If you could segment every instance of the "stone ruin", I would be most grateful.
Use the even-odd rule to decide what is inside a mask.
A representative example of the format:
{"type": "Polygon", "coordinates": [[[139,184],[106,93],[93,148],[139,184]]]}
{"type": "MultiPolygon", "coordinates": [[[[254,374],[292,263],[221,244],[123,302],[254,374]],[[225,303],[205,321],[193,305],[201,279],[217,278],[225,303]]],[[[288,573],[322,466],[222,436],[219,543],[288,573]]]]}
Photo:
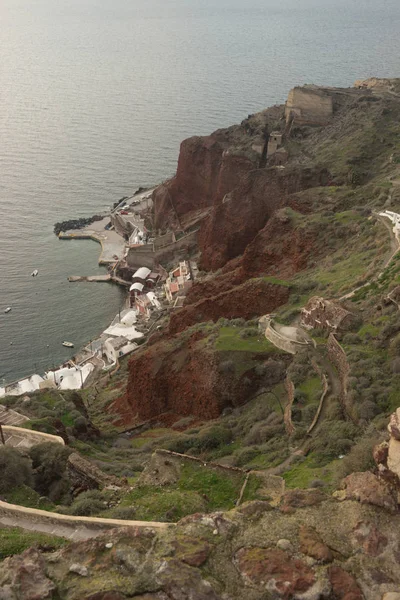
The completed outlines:
{"type": "Polygon", "coordinates": [[[296,125],[325,125],[329,123],[333,115],[333,98],[326,90],[313,86],[305,86],[303,87],[296,87],[289,92],[288,98],[286,103],[285,112],[286,122],[294,121],[296,125]]]}
{"type": "Polygon", "coordinates": [[[67,470],[71,485],[73,495],[75,496],[84,491],[95,489],[111,488],[122,488],[125,482],[118,478],[107,474],[102,471],[95,465],[78,454],[73,452],[68,458],[67,465],[67,470]]]}
{"type": "Polygon", "coordinates": [[[335,301],[325,299],[321,297],[314,296],[310,298],[306,305],[301,312],[301,325],[309,329],[320,328],[333,332],[340,331],[348,331],[357,320],[357,316],[353,313],[347,310],[335,301]]]}

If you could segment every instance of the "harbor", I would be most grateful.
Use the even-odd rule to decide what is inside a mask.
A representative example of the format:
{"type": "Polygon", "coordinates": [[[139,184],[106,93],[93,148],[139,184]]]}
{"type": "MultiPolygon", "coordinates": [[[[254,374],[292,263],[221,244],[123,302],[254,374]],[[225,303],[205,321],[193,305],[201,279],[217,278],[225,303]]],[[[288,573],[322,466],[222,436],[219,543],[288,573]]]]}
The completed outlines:
{"type": "MultiPolygon", "coordinates": [[[[90,239],[99,243],[101,247],[98,263],[107,267],[107,273],[95,275],[68,275],[68,283],[114,283],[125,288],[128,292],[118,313],[100,335],[77,350],[73,339],[59,342],[71,352],[71,356],[59,365],[9,383],[0,379],[0,397],[28,394],[47,389],[71,390],[80,389],[92,384],[104,374],[118,368],[119,360],[137,350],[158,325],[159,319],[170,311],[182,305],[184,297],[198,271],[194,262],[179,261],[169,274],[158,261],[160,247],[169,255],[184,248],[172,234],[154,239],[145,225],[146,218],[151,214],[153,188],[135,194],[129,198],[122,198],[110,211],[109,215],[66,222],[74,227],[57,233],[60,241],[69,240],[90,239]],[[83,221],[87,223],[82,228],[75,227],[83,221]],[[150,262],[151,268],[144,265],[150,262]]],[[[194,234],[188,234],[189,244],[194,234]]],[[[40,273],[35,269],[35,278],[40,273]]],[[[56,224],[62,228],[64,224],[56,224]]]]}

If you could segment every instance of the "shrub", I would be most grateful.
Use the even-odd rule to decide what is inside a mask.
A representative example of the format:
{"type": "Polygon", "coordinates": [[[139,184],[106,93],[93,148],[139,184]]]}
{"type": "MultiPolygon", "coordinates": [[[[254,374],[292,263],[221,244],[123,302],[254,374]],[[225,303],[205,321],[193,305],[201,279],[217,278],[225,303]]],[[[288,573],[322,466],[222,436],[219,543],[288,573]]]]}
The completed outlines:
{"type": "Polygon", "coordinates": [[[337,484],[346,476],[354,472],[366,471],[373,468],[375,463],[374,463],[372,451],[375,445],[378,444],[381,438],[378,432],[374,430],[362,438],[355,444],[347,455],[342,460],[338,466],[336,471],[335,478],[337,484]]]}
{"type": "Polygon", "coordinates": [[[260,334],[259,333],[258,329],[253,327],[248,327],[250,328],[243,329],[239,332],[239,336],[243,339],[251,337],[256,337],[260,334]]]}
{"type": "Polygon", "coordinates": [[[356,437],[359,430],[353,423],[342,421],[325,421],[320,428],[318,436],[312,439],[312,448],[315,452],[314,457],[317,466],[321,466],[334,459],[338,458],[339,455],[347,453],[354,443],[353,439],[356,437]]]}
{"type": "Polygon", "coordinates": [[[259,448],[255,447],[253,448],[246,448],[239,451],[235,454],[236,459],[236,463],[238,467],[242,467],[250,462],[260,454],[259,448]]]}
{"type": "Polygon", "coordinates": [[[66,465],[68,457],[71,452],[70,449],[55,443],[47,442],[30,448],[30,456],[32,460],[32,465],[34,469],[35,489],[43,495],[48,495],[52,484],[66,476],[66,465]]]}
{"type": "Polygon", "coordinates": [[[306,400],[307,396],[305,392],[299,389],[295,389],[294,396],[295,401],[300,402],[300,403],[306,400]]]}
{"type": "Polygon", "coordinates": [[[346,344],[352,345],[353,344],[357,344],[361,343],[361,339],[357,334],[353,333],[348,333],[343,336],[343,343],[346,344]]]}
{"type": "Polygon", "coordinates": [[[85,417],[81,415],[74,419],[74,429],[78,432],[85,432],[87,429],[87,421],[85,417]]]}
{"type": "Polygon", "coordinates": [[[1,446],[0,449],[0,471],[1,475],[0,480],[0,493],[9,492],[12,488],[24,485],[31,486],[33,482],[33,479],[31,461],[25,456],[24,456],[18,451],[10,447],[1,446]]]}
{"type": "Polygon", "coordinates": [[[89,516],[97,514],[105,509],[104,502],[98,500],[87,498],[82,499],[78,499],[73,503],[68,512],[72,515],[77,516],[89,516]]]}
{"type": "Polygon", "coordinates": [[[326,486],[324,481],[319,479],[314,479],[316,480],[312,480],[309,485],[310,488],[318,488],[326,486]]]}
{"type": "Polygon", "coordinates": [[[192,445],[202,451],[210,450],[218,448],[223,445],[231,442],[232,438],[232,434],[231,430],[226,429],[221,426],[215,425],[208,429],[202,431],[197,438],[196,443],[192,445]]]}
{"type": "Polygon", "coordinates": [[[173,452],[184,454],[188,453],[188,451],[193,445],[196,436],[191,436],[183,434],[181,436],[177,436],[167,441],[163,444],[163,448],[164,448],[173,452]]]}
{"type": "Polygon", "coordinates": [[[237,319],[232,319],[230,322],[231,325],[236,326],[244,326],[246,322],[245,323],[245,319],[241,318],[235,318],[237,319]]]}
{"type": "Polygon", "coordinates": [[[363,419],[367,421],[372,420],[380,411],[378,406],[373,402],[369,400],[365,400],[357,409],[359,419],[363,419]]]}
{"type": "Polygon", "coordinates": [[[104,497],[101,491],[97,490],[89,490],[82,493],[76,498],[71,506],[68,510],[68,513],[75,516],[89,516],[100,512],[105,509],[105,504],[104,497]]]}
{"type": "Polygon", "coordinates": [[[219,369],[220,373],[227,374],[233,374],[235,371],[235,365],[233,361],[231,360],[227,360],[219,364],[219,369]]]}
{"type": "Polygon", "coordinates": [[[130,520],[134,520],[136,516],[136,510],[134,507],[126,506],[119,506],[111,510],[109,516],[112,518],[117,519],[130,520]]]}
{"type": "Polygon", "coordinates": [[[254,369],[254,373],[259,377],[263,376],[266,372],[266,370],[267,370],[265,365],[261,363],[262,364],[257,364],[254,369]]]}
{"type": "Polygon", "coordinates": [[[267,425],[264,423],[257,423],[252,426],[250,431],[244,439],[242,443],[246,446],[249,446],[264,443],[276,435],[283,433],[284,427],[282,424],[276,425],[267,425]]]}

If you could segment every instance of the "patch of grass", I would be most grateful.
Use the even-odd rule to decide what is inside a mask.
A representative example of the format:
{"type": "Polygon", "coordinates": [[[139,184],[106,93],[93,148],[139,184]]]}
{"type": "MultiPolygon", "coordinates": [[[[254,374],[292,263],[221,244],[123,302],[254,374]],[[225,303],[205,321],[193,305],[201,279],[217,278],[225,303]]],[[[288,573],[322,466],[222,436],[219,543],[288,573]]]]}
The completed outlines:
{"type": "Polygon", "coordinates": [[[245,502],[251,500],[257,499],[257,492],[261,485],[261,481],[255,474],[250,474],[245,490],[243,495],[242,502],[245,502]]]}
{"type": "Polygon", "coordinates": [[[303,382],[297,388],[302,391],[306,396],[307,400],[307,403],[313,403],[319,400],[322,393],[322,385],[321,380],[318,376],[314,376],[316,377],[309,378],[303,382]]]}
{"type": "Polygon", "coordinates": [[[367,336],[376,337],[380,331],[379,328],[369,323],[367,323],[362,326],[358,332],[358,335],[363,339],[367,336]]]}
{"type": "Polygon", "coordinates": [[[196,491],[200,494],[204,494],[207,498],[207,510],[212,510],[233,508],[238,497],[245,477],[244,473],[232,471],[229,475],[203,467],[200,462],[191,464],[186,464],[182,467],[180,479],[178,483],[179,490],[191,490],[196,491]]]}
{"type": "Polygon", "coordinates": [[[45,498],[41,499],[41,496],[36,491],[29,487],[25,485],[18,487],[13,489],[3,495],[6,501],[10,503],[31,508],[36,508],[38,509],[52,511],[55,505],[52,502],[45,498]]]}
{"type": "MultiPolygon", "coordinates": [[[[168,486],[164,487],[140,486],[130,492],[121,500],[120,507],[132,506],[135,510],[135,519],[147,521],[167,521],[174,522],[182,518],[187,515],[206,511],[206,502],[197,491],[185,490],[181,490],[168,486]]],[[[109,516],[107,512],[103,512],[102,516],[109,516]]]]}
{"type": "Polygon", "coordinates": [[[336,468],[339,461],[336,460],[323,467],[312,467],[312,456],[308,456],[304,461],[296,464],[282,475],[288,488],[308,488],[313,480],[322,480],[326,485],[328,489],[332,484],[336,468]]]}
{"type": "Polygon", "coordinates": [[[218,338],[217,337],[215,344],[217,351],[224,351],[253,352],[257,353],[262,352],[276,353],[278,351],[273,344],[269,342],[261,332],[258,337],[254,337],[242,338],[240,335],[241,328],[232,326],[233,327],[220,327],[218,338]]]}
{"type": "Polygon", "coordinates": [[[58,549],[68,543],[66,539],[35,532],[28,532],[22,529],[16,527],[14,528],[8,528],[0,529],[0,561],[10,556],[21,553],[28,548],[35,545],[43,548],[48,551],[53,551],[58,549]]]}
{"type": "Polygon", "coordinates": [[[279,279],[273,276],[265,276],[261,278],[266,282],[269,283],[276,285],[287,287],[291,287],[291,283],[284,280],[279,279]]]}
{"type": "Polygon", "coordinates": [[[356,222],[361,220],[364,218],[360,214],[353,210],[349,210],[347,211],[335,213],[334,218],[341,223],[347,224],[348,223],[356,222]]]}

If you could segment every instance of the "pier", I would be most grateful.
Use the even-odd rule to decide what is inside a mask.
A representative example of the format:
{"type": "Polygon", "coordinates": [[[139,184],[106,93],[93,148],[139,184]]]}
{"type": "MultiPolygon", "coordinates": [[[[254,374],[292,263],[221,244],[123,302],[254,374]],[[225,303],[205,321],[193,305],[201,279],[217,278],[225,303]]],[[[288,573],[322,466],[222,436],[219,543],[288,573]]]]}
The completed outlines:
{"type": "Polygon", "coordinates": [[[69,276],[68,279],[69,282],[113,282],[119,285],[130,288],[131,283],[126,281],[123,279],[116,276],[112,273],[102,275],[84,276],[69,276]]]}
{"type": "Polygon", "coordinates": [[[68,279],[69,282],[108,282],[112,281],[111,275],[109,274],[105,274],[105,275],[83,276],[69,276],[68,279]]]}

